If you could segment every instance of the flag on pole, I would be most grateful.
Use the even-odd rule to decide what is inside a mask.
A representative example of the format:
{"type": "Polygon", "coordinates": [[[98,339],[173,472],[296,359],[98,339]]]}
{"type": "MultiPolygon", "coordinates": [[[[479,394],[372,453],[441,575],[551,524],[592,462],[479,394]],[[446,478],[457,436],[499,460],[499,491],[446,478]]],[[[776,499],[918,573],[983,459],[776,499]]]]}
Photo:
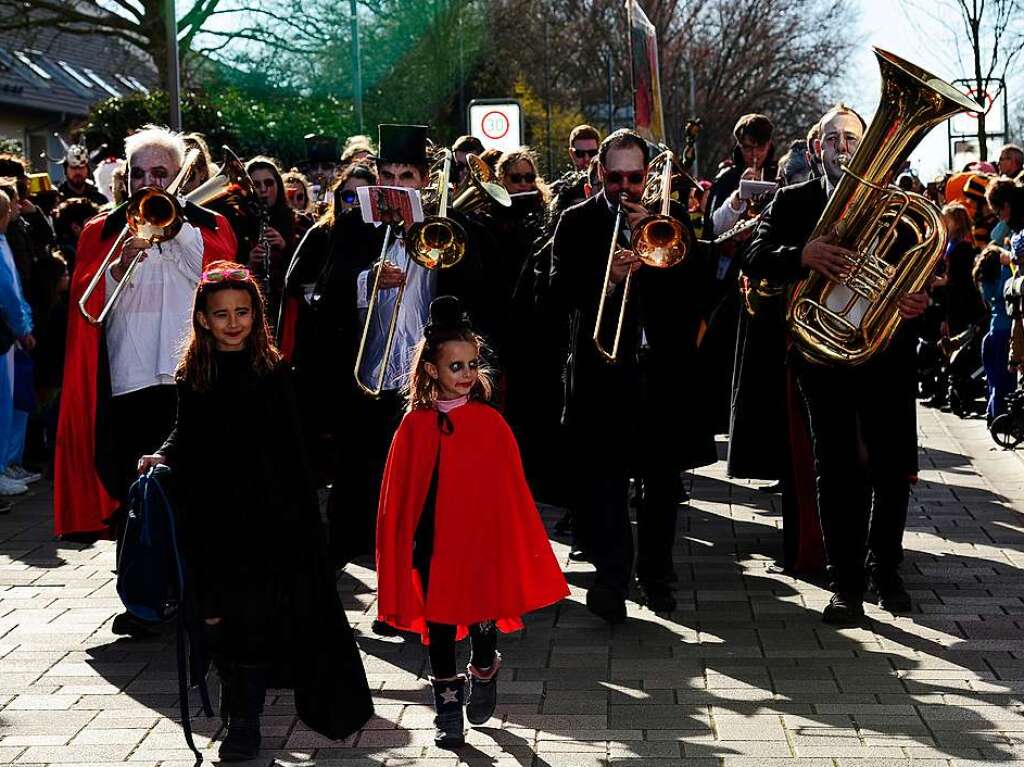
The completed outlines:
{"type": "Polygon", "coordinates": [[[657,31],[636,0],[626,0],[629,34],[632,90],[633,94],[635,130],[644,138],[655,143],[665,144],[665,132],[660,83],[657,36],[657,31]]]}

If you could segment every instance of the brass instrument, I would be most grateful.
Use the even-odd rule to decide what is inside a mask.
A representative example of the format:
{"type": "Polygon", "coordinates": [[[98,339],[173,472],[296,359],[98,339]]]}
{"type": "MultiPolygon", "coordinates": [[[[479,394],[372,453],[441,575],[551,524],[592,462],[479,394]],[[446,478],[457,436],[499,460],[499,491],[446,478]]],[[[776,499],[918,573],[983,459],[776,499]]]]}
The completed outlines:
{"type": "MultiPolygon", "coordinates": [[[[187,151],[181,170],[166,188],[146,187],[137,190],[128,201],[126,211],[126,225],[117,238],[81,296],[78,306],[83,316],[90,324],[101,325],[116,303],[141,261],[141,252],[132,261],[98,314],[94,316],[85,307],[107,270],[120,256],[120,248],[129,237],[141,237],[148,240],[151,246],[174,239],[184,222],[183,207],[175,193],[185,184],[201,156],[197,149],[187,151]]],[[[225,145],[223,163],[219,172],[184,197],[185,201],[198,205],[208,205],[233,194],[249,200],[258,199],[253,183],[235,154],[225,145]]]]}
{"type": "MultiPolygon", "coordinates": [[[[424,221],[413,224],[405,234],[405,248],[410,260],[427,269],[444,269],[456,265],[465,255],[467,236],[462,226],[447,215],[450,208],[461,212],[474,211],[491,202],[507,206],[511,204],[506,189],[493,181],[493,175],[487,165],[474,155],[467,155],[468,173],[466,179],[454,192],[454,202],[449,206],[449,189],[453,153],[447,149],[441,149],[440,157],[431,169],[429,186],[424,192],[424,208],[435,212],[425,215],[424,221]]],[[[360,375],[371,324],[374,318],[379,294],[380,265],[385,261],[392,234],[390,226],[386,232],[370,296],[369,304],[353,372],[358,388],[370,397],[378,398],[383,390],[405,287],[405,282],[399,287],[387,332],[378,380],[372,386],[365,383],[360,375]]]]}
{"type": "MultiPolygon", "coordinates": [[[[689,235],[682,223],[670,216],[671,197],[674,185],[684,174],[676,174],[674,166],[674,155],[669,149],[660,154],[649,164],[647,178],[640,202],[649,209],[658,204],[658,211],[641,220],[631,238],[631,248],[643,264],[657,268],[669,268],[684,260],[690,248],[689,235]]],[[[621,203],[617,210],[597,312],[593,340],[598,352],[607,362],[614,363],[617,359],[632,281],[632,271],[627,273],[624,281],[623,292],[612,348],[608,350],[599,338],[608,294],[606,287],[609,283],[624,214],[621,203]]]]}
{"type": "Polygon", "coordinates": [[[920,290],[929,279],[945,248],[945,228],[938,209],[924,196],[900,190],[890,182],[919,141],[936,124],[962,111],[984,111],[980,106],[946,82],[888,52],[874,48],[882,76],[882,94],[878,110],[851,161],[843,168],[844,172],[809,240],[831,234],[835,244],[855,252],[846,276],[836,283],[815,272],[796,285],[788,302],[787,319],[797,348],[809,361],[858,365],[886,347],[901,322],[897,304],[903,296],[920,290]],[[894,252],[898,235],[909,233],[916,242],[902,252],[894,252]]]}

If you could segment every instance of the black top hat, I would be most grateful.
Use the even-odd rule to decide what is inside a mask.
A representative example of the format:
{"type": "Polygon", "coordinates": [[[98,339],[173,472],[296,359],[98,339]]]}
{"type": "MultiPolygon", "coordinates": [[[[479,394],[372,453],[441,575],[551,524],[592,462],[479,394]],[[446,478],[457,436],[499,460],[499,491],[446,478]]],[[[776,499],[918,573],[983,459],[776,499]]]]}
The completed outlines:
{"type": "Polygon", "coordinates": [[[430,337],[442,334],[455,333],[472,330],[472,326],[469,316],[465,311],[460,300],[456,297],[449,295],[434,298],[429,307],[428,319],[424,329],[425,336],[430,337]]]}
{"type": "Polygon", "coordinates": [[[418,125],[379,124],[378,129],[378,143],[379,151],[374,159],[379,162],[386,162],[421,165],[427,162],[427,136],[428,126],[418,125]]]}
{"type": "Polygon", "coordinates": [[[304,135],[304,139],[306,143],[307,162],[314,163],[333,163],[337,161],[338,155],[338,142],[336,138],[329,136],[312,133],[304,135]]]}

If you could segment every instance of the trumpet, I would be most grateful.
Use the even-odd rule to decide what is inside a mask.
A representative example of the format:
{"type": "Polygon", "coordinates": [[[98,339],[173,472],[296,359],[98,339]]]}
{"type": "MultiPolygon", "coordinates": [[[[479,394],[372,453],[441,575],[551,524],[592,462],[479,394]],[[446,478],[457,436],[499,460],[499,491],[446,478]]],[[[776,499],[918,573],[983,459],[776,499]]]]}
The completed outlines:
{"type": "MultiPolygon", "coordinates": [[[[128,201],[126,211],[126,225],[117,238],[83,293],[78,304],[80,312],[91,325],[101,325],[112,310],[141,261],[142,251],[131,261],[122,277],[97,315],[92,315],[86,306],[110,265],[119,258],[120,248],[129,237],[140,237],[149,241],[150,246],[171,240],[178,234],[184,222],[183,208],[176,195],[178,190],[186,183],[200,157],[199,150],[192,149],[187,152],[181,170],[166,188],[144,187],[136,191],[128,201]]],[[[217,174],[186,195],[184,199],[197,205],[208,205],[231,195],[250,201],[258,199],[254,185],[238,158],[228,147],[223,146],[224,160],[217,174]]]]}
{"type": "MultiPolygon", "coordinates": [[[[469,171],[466,180],[454,192],[454,202],[449,206],[449,188],[453,154],[449,149],[443,149],[430,174],[430,184],[424,195],[426,199],[425,206],[436,211],[410,227],[405,236],[405,248],[410,260],[429,270],[450,268],[461,261],[465,254],[468,240],[465,230],[458,222],[448,217],[449,209],[465,212],[477,209],[490,202],[508,206],[511,202],[505,189],[494,182],[490,169],[476,155],[468,155],[467,159],[469,171]]],[[[361,374],[371,324],[374,320],[380,289],[380,265],[384,263],[393,234],[390,225],[385,234],[353,372],[357,386],[366,395],[376,398],[382,393],[405,289],[405,281],[399,287],[386,334],[379,376],[372,385],[363,381],[361,374]]]]}
{"type": "MultiPolygon", "coordinates": [[[[674,181],[681,179],[684,174],[676,174],[674,170],[674,155],[669,149],[657,156],[648,167],[648,174],[640,202],[645,207],[659,206],[658,211],[642,219],[632,234],[630,246],[642,263],[659,269],[672,267],[684,260],[690,247],[688,232],[680,222],[669,215],[674,181]]],[[[606,287],[609,283],[622,225],[624,213],[621,203],[617,210],[592,339],[598,352],[605,361],[612,363],[617,361],[622,332],[631,289],[632,271],[627,272],[612,346],[610,350],[603,345],[600,335],[608,294],[606,287]]]]}

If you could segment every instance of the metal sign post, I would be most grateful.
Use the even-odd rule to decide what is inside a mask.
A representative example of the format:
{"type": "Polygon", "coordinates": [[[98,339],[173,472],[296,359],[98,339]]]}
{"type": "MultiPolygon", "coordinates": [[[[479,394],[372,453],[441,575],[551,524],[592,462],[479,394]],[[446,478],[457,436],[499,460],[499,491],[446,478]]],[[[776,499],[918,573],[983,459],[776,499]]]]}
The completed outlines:
{"type": "MultiPolygon", "coordinates": [[[[993,78],[986,81],[986,85],[983,93],[976,93],[976,82],[972,79],[954,79],[953,84],[960,87],[980,104],[987,106],[986,115],[986,141],[995,139],[1005,141],[1008,137],[1008,104],[1005,79],[993,78]]],[[[975,140],[980,151],[980,138],[977,128],[978,116],[974,113],[966,112],[954,116],[947,121],[947,143],[948,165],[953,170],[954,159],[960,148],[966,146],[975,140]]]]}

